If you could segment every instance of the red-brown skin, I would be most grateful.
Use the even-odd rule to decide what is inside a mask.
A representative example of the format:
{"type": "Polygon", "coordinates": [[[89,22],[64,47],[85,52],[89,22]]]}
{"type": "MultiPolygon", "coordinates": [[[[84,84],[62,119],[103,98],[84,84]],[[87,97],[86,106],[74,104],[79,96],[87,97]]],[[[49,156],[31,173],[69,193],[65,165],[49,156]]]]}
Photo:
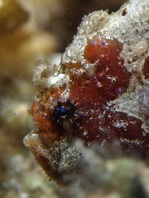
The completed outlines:
{"type": "MultiPolygon", "coordinates": [[[[53,89],[51,86],[45,93],[39,97],[41,101],[38,103],[34,101],[31,112],[39,130],[39,135],[43,143],[46,147],[50,147],[53,142],[58,141],[63,138],[66,138],[70,144],[76,139],[79,138],[83,140],[86,146],[90,146],[94,143],[109,145],[116,140],[120,144],[123,151],[127,153],[135,150],[141,153],[145,153],[147,144],[149,140],[142,127],[143,122],[141,120],[126,113],[114,110],[115,106],[108,103],[118,98],[127,91],[132,75],[124,65],[123,61],[120,57],[120,53],[122,48],[122,44],[116,40],[100,39],[94,38],[93,40],[89,40],[84,52],[84,58],[86,62],[95,65],[93,74],[89,74],[89,72],[85,72],[79,75],[72,72],[72,69],[83,68],[80,62],[74,64],[70,63],[62,66],[67,74],[69,75],[71,80],[69,86],[70,91],[68,100],[63,104],[60,95],[65,88],[65,84],[61,87],[53,89]],[[57,115],[57,111],[61,106],[67,108],[70,114],[71,115],[62,117],[57,115]],[[50,96],[55,100],[57,105],[51,110],[49,100],[50,96]]],[[[143,71],[146,79],[148,76],[149,65],[147,60],[143,71]]],[[[48,165],[45,161],[42,166],[48,171],[48,165]]],[[[41,157],[36,156],[37,160],[41,162],[41,157]]]]}
{"type": "Polygon", "coordinates": [[[144,65],[143,70],[143,74],[145,78],[145,79],[149,79],[149,58],[147,58],[144,65]]]}
{"type": "Polygon", "coordinates": [[[93,76],[90,76],[85,73],[79,76],[73,76],[73,82],[71,85],[70,100],[75,104],[77,104],[77,109],[79,115],[75,118],[74,126],[75,130],[75,135],[80,138],[84,140],[88,145],[93,142],[97,142],[103,140],[111,141],[114,139],[118,140],[123,139],[144,141],[145,139],[142,127],[142,121],[134,117],[130,116],[126,113],[120,112],[113,112],[107,103],[116,99],[126,92],[132,75],[128,70],[124,67],[123,62],[119,55],[122,47],[120,43],[115,40],[107,40],[105,39],[101,40],[95,39],[90,41],[85,49],[84,56],[89,63],[93,63],[97,62],[95,72],[93,76]],[[114,126],[114,124],[122,121],[127,123],[127,126],[119,127],[114,126]],[[114,77],[115,79],[114,81],[110,80],[114,77]],[[100,87],[96,85],[100,82],[100,87]]]}
{"type": "Polygon", "coordinates": [[[54,119],[54,114],[53,116],[54,110],[50,110],[49,98],[51,97],[55,98],[55,100],[60,97],[60,93],[65,89],[63,87],[56,90],[50,89],[46,91],[43,93],[42,98],[41,104],[35,101],[32,106],[31,113],[36,123],[37,128],[39,129],[39,133],[40,137],[44,143],[48,145],[50,143],[56,140],[59,140],[61,136],[62,132],[61,128],[60,127],[57,123],[57,120],[54,119]]]}
{"type": "MultiPolygon", "coordinates": [[[[96,63],[94,74],[90,76],[88,73],[83,73],[80,75],[71,74],[71,69],[74,68],[82,67],[80,63],[72,64],[67,64],[65,69],[68,70],[70,76],[72,80],[70,84],[70,95],[69,102],[75,106],[75,114],[71,120],[71,133],[72,139],[76,138],[80,138],[84,140],[85,144],[89,145],[91,143],[105,140],[110,141],[114,139],[119,140],[120,138],[130,140],[137,140],[144,141],[144,138],[142,126],[142,121],[134,117],[128,115],[127,113],[110,111],[111,109],[107,103],[116,99],[126,92],[132,75],[124,66],[123,61],[120,57],[120,53],[122,46],[118,41],[114,40],[110,40],[104,39],[100,40],[96,38],[88,42],[88,44],[85,49],[84,53],[84,57],[88,63],[96,63]],[[122,121],[126,123],[125,126],[119,127],[113,126],[117,123],[122,121]]],[[[62,123],[53,119],[53,112],[48,105],[48,99],[53,91],[49,90],[44,94],[42,106],[37,104],[38,103],[34,103],[32,107],[32,112],[34,120],[35,120],[41,136],[46,142],[57,140],[62,136],[69,134],[70,125],[64,128],[62,123]]],[[[52,95],[56,100],[61,101],[60,97],[61,89],[55,91],[56,94],[52,95]]],[[[146,71],[146,66],[143,70],[146,71]]]]}

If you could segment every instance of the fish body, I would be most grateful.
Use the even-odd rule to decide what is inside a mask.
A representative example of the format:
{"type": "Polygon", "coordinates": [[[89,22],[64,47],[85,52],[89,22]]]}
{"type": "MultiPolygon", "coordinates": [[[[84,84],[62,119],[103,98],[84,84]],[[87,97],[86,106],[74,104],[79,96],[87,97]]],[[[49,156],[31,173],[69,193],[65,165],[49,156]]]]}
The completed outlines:
{"type": "Polygon", "coordinates": [[[124,5],[119,11],[111,15],[104,11],[93,12],[84,18],[73,41],[63,54],[61,61],[58,67],[54,67],[51,72],[47,71],[47,78],[43,74],[48,67],[44,64],[40,63],[35,70],[33,79],[36,91],[36,97],[31,109],[31,113],[38,129],[37,132],[32,132],[24,138],[24,142],[26,146],[30,147],[36,158],[48,175],[59,183],[64,183],[63,176],[73,172],[78,174],[81,170],[81,161],[83,157],[77,150],[74,145],[76,140],[81,140],[86,147],[90,148],[94,145],[99,145],[111,149],[111,152],[115,152],[115,149],[120,149],[124,155],[128,155],[136,153],[142,156],[148,155],[149,134],[148,123],[149,115],[148,111],[149,97],[149,87],[148,83],[149,77],[149,24],[147,24],[148,16],[142,21],[140,13],[140,9],[144,8],[144,12],[148,13],[148,8],[149,2],[146,0],[142,2],[138,0],[134,0],[129,3],[124,5]],[[138,13],[132,13],[132,8],[138,8],[138,13]],[[117,144],[117,148],[112,149],[114,144],[117,144]],[[139,27],[136,32],[136,26],[139,27]],[[140,6],[137,6],[138,1],[140,6]]]}

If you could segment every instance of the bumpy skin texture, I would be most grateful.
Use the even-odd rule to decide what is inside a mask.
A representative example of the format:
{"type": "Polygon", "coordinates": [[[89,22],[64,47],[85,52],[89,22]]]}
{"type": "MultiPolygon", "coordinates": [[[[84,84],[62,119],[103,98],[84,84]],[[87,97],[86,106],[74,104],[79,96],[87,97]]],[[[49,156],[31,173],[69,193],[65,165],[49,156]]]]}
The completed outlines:
{"type": "Polygon", "coordinates": [[[134,152],[143,157],[148,155],[149,135],[149,115],[148,111],[149,97],[148,73],[149,63],[148,59],[149,53],[149,14],[149,4],[148,0],[133,0],[121,8],[117,13],[110,15],[106,12],[100,11],[92,13],[84,18],[72,44],[66,49],[59,67],[54,67],[48,77],[43,77],[43,71],[45,72],[47,68],[46,64],[41,64],[36,68],[33,80],[36,88],[37,94],[31,110],[31,113],[38,129],[38,132],[32,132],[24,138],[24,143],[30,148],[45,171],[51,178],[62,184],[67,184],[66,180],[63,179],[65,175],[72,173],[79,174],[82,167],[83,156],[75,147],[75,142],[77,139],[82,140],[87,147],[91,147],[95,144],[110,149],[114,153],[115,149],[120,150],[125,155],[134,155],[134,152]],[[116,142],[117,148],[113,147],[116,142]]]}

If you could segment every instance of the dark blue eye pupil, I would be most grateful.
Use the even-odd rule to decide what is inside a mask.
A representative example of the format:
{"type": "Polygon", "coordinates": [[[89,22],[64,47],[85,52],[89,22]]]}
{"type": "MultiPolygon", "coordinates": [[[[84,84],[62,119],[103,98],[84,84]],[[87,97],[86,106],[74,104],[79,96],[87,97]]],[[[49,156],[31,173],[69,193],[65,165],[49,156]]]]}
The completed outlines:
{"type": "Polygon", "coordinates": [[[58,109],[58,115],[62,117],[62,116],[66,116],[68,113],[68,109],[64,107],[62,107],[58,109]]]}

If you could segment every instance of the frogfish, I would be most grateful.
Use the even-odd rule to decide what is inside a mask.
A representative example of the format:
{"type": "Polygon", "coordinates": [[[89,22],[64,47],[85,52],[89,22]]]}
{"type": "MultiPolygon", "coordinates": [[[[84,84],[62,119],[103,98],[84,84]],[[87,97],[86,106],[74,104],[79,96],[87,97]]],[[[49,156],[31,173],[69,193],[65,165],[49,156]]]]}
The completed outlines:
{"type": "Polygon", "coordinates": [[[115,152],[115,149],[120,149],[122,154],[126,155],[135,155],[135,153],[143,157],[148,155],[149,151],[149,13],[149,1],[134,0],[125,4],[116,12],[110,15],[105,11],[96,11],[84,17],[72,42],[66,49],[61,58],[59,65],[52,66],[45,63],[39,63],[34,72],[33,81],[36,95],[31,108],[30,112],[36,125],[37,129],[29,133],[24,139],[24,144],[30,148],[38,162],[49,177],[61,184],[64,184],[63,176],[72,172],[81,174],[81,162],[83,155],[74,147],[77,140],[82,141],[86,148],[91,148],[95,145],[100,148],[109,148],[111,152],[115,152]],[[114,147],[115,143],[118,147],[114,147]]]}

